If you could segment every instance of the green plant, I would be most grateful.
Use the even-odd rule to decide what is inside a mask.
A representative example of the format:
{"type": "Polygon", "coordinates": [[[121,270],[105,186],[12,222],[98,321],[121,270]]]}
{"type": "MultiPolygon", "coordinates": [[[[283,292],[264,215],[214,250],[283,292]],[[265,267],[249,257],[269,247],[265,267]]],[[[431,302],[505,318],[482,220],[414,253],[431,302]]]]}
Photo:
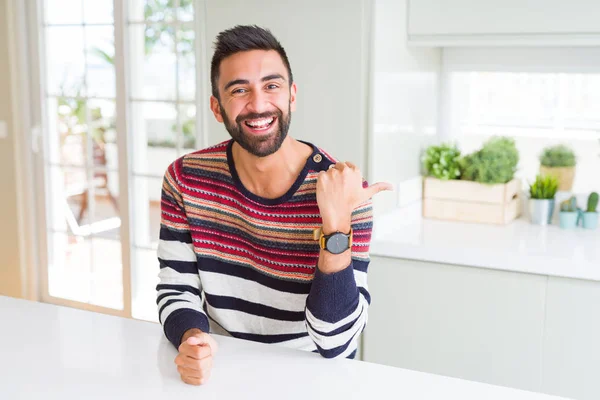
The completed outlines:
{"type": "MultiPolygon", "coordinates": [[[[194,31],[189,28],[183,28],[185,24],[177,25],[169,23],[172,20],[176,19],[178,12],[193,13],[194,0],[179,0],[177,7],[174,0],[146,0],[144,7],[144,20],[149,22],[144,26],[144,50],[146,55],[152,54],[155,47],[159,44],[166,48],[174,48],[176,43],[176,49],[180,56],[193,58],[194,52],[194,31]]],[[[114,40],[106,43],[109,52],[98,47],[91,48],[91,53],[108,64],[114,66],[114,40]]]]}
{"type": "Polygon", "coordinates": [[[461,179],[490,184],[505,183],[512,180],[516,171],[519,160],[519,154],[513,139],[505,137],[493,137],[486,142],[480,150],[465,156],[458,161],[461,169],[461,179]]]}
{"type": "Polygon", "coordinates": [[[588,199],[586,212],[596,212],[597,210],[598,203],[599,199],[599,196],[597,192],[593,192],[589,195],[588,199]]]}
{"type": "Polygon", "coordinates": [[[558,183],[557,179],[553,176],[549,175],[545,176],[537,175],[535,181],[530,186],[530,199],[553,199],[558,189],[558,183]]]}
{"type": "Polygon", "coordinates": [[[542,166],[551,167],[571,167],[576,165],[576,157],[572,149],[564,145],[558,145],[545,148],[540,156],[540,162],[542,166]]]}
{"type": "Polygon", "coordinates": [[[560,207],[560,211],[563,212],[576,212],[578,209],[576,199],[574,196],[569,197],[571,198],[565,200],[561,202],[560,207]]]}
{"type": "Polygon", "coordinates": [[[439,145],[433,145],[428,147],[423,157],[424,168],[428,176],[432,176],[439,179],[445,180],[458,179],[460,176],[460,168],[458,162],[460,158],[460,150],[455,145],[449,144],[441,144],[439,145]]]}

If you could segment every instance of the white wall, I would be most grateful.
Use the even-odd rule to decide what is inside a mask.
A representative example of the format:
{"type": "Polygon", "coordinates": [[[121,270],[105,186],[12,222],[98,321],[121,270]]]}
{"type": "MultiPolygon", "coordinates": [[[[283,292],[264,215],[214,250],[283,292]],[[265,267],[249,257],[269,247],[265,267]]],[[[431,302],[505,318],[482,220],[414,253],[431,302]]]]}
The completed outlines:
{"type": "MultiPolygon", "coordinates": [[[[406,44],[406,1],[392,0],[377,0],[375,4],[373,29],[372,93],[372,108],[369,128],[371,133],[370,172],[370,181],[387,181],[397,186],[403,182],[420,174],[420,151],[435,139],[437,120],[438,94],[438,83],[441,61],[441,53],[440,49],[408,48],[406,44]]],[[[381,194],[375,198],[375,213],[380,214],[394,208],[398,202],[398,196],[403,196],[404,189],[400,186],[394,194],[381,194]]]]}
{"type": "MultiPolygon", "coordinates": [[[[206,39],[210,46],[207,52],[206,68],[210,71],[210,62],[213,52],[212,44],[219,32],[239,24],[254,24],[270,29],[286,50],[298,89],[297,111],[293,114],[289,134],[296,138],[312,142],[340,159],[356,162],[362,169],[366,164],[366,91],[368,53],[365,47],[369,32],[369,1],[355,0],[227,0],[206,0],[205,20],[206,28],[206,39]]],[[[208,145],[230,138],[224,127],[217,123],[208,109],[208,145]]]]}

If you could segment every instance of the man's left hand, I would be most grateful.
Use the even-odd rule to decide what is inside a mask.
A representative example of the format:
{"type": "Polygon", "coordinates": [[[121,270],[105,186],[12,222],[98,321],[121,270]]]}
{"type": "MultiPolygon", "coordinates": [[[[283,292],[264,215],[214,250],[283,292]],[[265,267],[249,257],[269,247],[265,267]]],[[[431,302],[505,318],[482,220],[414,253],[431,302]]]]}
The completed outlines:
{"type": "Polygon", "coordinates": [[[376,183],[363,189],[363,180],[360,170],[353,164],[349,162],[339,162],[330,167],[329,171],[319,171],[316,190],[317,202],[323,222],[323,231],[326,235],[337,231],[346,233],[350,231],[352,212],[361,204],[365,202],[379,192],[393,189],[392,184],[383,182],[376,183]]]}

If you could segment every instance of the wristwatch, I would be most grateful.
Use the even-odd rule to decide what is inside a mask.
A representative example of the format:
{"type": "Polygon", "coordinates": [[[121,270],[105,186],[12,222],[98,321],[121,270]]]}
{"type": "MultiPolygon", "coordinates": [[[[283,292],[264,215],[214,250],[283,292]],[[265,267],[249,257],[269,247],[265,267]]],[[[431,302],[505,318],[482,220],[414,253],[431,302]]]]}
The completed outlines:
{"type": "Polygon", "coordinates": [[[340,254],[344,252],[352,247],[352,239],[353,231],[354,230],[350,229],[350,233],[346,234],[341,232],[335,232],[328,235],[324,235],[321,228],[317,228],[314,233],[315,239],[319,241],[320,248],[329,252],[333,254],[340,254]]]}

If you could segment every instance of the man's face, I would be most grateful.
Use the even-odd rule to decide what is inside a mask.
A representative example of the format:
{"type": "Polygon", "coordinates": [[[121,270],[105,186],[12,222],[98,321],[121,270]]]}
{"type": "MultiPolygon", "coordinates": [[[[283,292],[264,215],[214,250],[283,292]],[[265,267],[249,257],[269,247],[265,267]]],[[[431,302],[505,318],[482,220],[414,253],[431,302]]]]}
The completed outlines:
{"type": "Polygon", "coordinates": [[[264,157],[274,153],[278,150],[286,137],[291,119],[291,112],[295,110],[296,87],[294,83],[290,88],[288,73],[279,54],[275,51],[252,50],[235,54],[226,58],[221,62],[218,86],[220,101],[211,96],[211,108],[217,120],[223,123],[233,139],[243,148],[255,156],[264,157]]]}

